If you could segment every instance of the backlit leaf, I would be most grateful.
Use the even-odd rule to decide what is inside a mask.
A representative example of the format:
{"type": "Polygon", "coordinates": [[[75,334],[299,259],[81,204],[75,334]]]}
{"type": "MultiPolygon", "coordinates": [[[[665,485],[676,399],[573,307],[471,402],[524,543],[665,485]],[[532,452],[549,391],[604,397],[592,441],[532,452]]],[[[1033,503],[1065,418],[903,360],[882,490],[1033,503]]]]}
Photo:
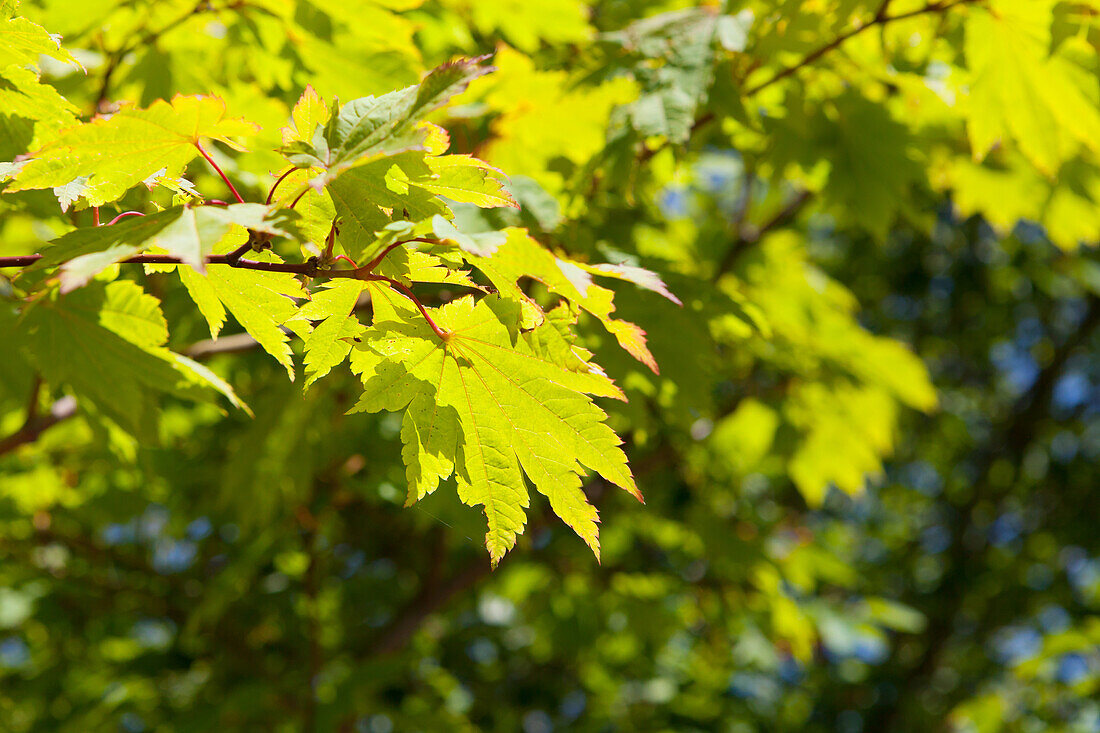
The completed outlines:
{"type": "Polygon", "coordinates": [[[256,128],[242,120],[225,118],[225,103],[215,97],[177,96],[170,102],[158,101],[145,110],[129,106],[111,117],[98,117],[88,123],[68,129],[34,156],[15,176],[8,192],[65,185],[77,177],[88,177],[86,199],[95,207],[118,199],[129,189],[153,176],[179,178],[187,164],[200,153],[197,146],[203,137],[231,143],[230,138],[252,134],[256,128]]]}
{"type": "Polygon", "coordinates": [[[355,409],[370,411],[403,409],[413,404],[402,432],[405,441],[427,455],[426,464],[410,463],[410,500],[430,492],[453,464],[460,497],[466,503],[483,505],[489,526],[486,543],[495,564],[514,543],[525,522],[525,510],[529,503],[524,475],[550,500],[552,508],[598,553],[595,512],[581,492],[582,465],[640,498],[616,436],[603,422],[604,414],[585,393],[594,391],[584,376],[539,358],[522,339],[516,343],[485,301],[475,305],[471,298],[462,298],[434,312],[440,327],[451,335],[442,342],[409,303],[390,297],[391,309],[364,333],[352,357],[353,369],[363,377],[365,391],[355,409]],[[425,394],[438,406],[431,410],[425,394]],[[456,446],[450,436],[461,435],[456,446]]]}

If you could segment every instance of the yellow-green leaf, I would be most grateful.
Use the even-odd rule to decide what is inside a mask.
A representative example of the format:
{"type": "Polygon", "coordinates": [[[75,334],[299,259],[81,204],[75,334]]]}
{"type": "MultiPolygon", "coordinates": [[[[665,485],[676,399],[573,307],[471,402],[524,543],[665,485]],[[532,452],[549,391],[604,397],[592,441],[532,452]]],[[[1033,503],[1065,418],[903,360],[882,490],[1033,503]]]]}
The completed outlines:
{"type": "Polygon", "coordinates": [[[409,463],[410,502],[429,492],[454,469],[460,498],[469,505],[483,505],[489,528],[486,543],[494,565],[514,544],[525,523],[525,510],[529,503],[524,475],[548,498],[554,511],[581,536],[598,556],[597,514],[581,490],[582,465],[641,499],[617,437],[604,422],[605,414],[587,395],[604,391],[605,377],[573,371],[540,357],[523,338],[515,341],[490,304],[501,302],[487,298],[476,304],[467,296],[431,312],[448,337],[441,341],[410,302],[378,286],[373,289],[377,318],[352,354],[352,369],[363,377],[365,391],[355,409],[370,411],[408,409],[402,431],[409,463]]]}
{"type": "Polygon", "coordinates": [[[96,206],[118,199],[129,189],[151,178],[178,178],[187,164],[199,154],[198,145],[201,138],[210,138],[233,144],[230,138],[255,133],[255,126],[240,119],[225,119],[225,102],[215,97],[177,95],[170,103],[159,100],[147,109],[128,107],[109,117],[101,117],[62,132],[59,137],[37,153],[15,176],[7,191],[47,188],[64,185],[78,177],[87,177],[85,196],[91,205],[96,206]]]}

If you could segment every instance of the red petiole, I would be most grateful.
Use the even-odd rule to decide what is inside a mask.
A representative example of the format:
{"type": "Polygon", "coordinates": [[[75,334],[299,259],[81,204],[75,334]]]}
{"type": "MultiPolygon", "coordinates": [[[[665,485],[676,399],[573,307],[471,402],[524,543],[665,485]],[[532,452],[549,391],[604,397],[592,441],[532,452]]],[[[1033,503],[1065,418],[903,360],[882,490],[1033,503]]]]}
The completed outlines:
{"type": "Polygon", "coordinates": [[[281,175],[272,186],[266,198],[266,205],[271,205],[275,191],[282,182],[292,173],[298,169],[292,167],[281,175]]]}
{"type": "Polygon", "coordinates": [[[199,142],[194,142],[195,146],[200,153],[218,174],[226,184],[239,204],[245,202],[243,198],[224,172],[202,146],[199,142]]]}
{"type": "Polygon", "coordinates": [[[119,214],[109,221],[106,226],[110,226],[115,224],[122,219],[129,216],[145,216],[145,214],[141,212],[133,211],[127,211],[119,214]]]}

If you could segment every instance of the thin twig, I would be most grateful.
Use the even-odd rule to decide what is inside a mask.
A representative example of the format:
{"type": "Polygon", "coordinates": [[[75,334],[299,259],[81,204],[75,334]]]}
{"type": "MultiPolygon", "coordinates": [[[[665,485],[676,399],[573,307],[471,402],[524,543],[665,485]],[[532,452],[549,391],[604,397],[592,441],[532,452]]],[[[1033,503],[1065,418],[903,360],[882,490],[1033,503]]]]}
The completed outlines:
{"type": "Polygon", "coordinates": [[[745,228],[752,206],[755,180],[755,174],[751,164],[745,164],[744,171],[742,189],[742,193],[737,212],[735,216],[732,229],[736,236],[741,240],[744,236],[745,228]]]}
{"type": "Polygon", "coordinates": [[[43,257],[41,254],[32,254],[32,255],[0,257],[0,268],[23,267],[31,265],[43,257]]]}
{"type": "Polygon", "coordinates": [[[754,86],[745,91],[743,96],[747,97],[752,96],[782,80],[795,74],[803,68],[813,63],[831,51],[836,49],[847,41],[871,28],[930,13],[947,11],[959,5],[981,1],[979,0],[940,0],[916,9],[888,16],[884,13],[888,3],[884,3],[879,12],[871,21],[841,34],[828,43],[810,52],[796,63],[778,72],[765,81],[754,86]]]}
{"type": "Polygon", "coordinates": [[[288,208],[294,209],[299,201],[309,192],[310,188],[306,187],[305,189],[301,191],[298,195],[292,202],[288,208]]]}
{"type": "Polygon", "coordinates": [[[453,597],[465,592],[490,575],[492,567],[479,556],[457,572],[450,573],[447,581],[441,583],[423,584],[420,591],[395,617],[394,621],[383,629],[367,652],[369,656],[384,655],[398,651],[403,648],[430,615],[441,608],[453,597]]]}
{"type": "Polygon", "coordinates": [[[974,456],[978,469],[977,480],[971,488],[967,499],[948,514],[946,523],[951,539],[946,571],[938,584],[935,594],[936,603],[923,636],[928,641],[923,651],[894,684],[902,693],[875,718],[870,730],[894,730],[906,711],[906,705],[919,697],[939,669],[960,626],[987,630],[996,627],[968,612],[965,605],[973,597],[965,590],[977,569],[987,567],[986,549],[969,547],[964,541],[965,533],[972,527],[973,515],[979,507],[993,502],[999,494],[991,479],[992,470],[998,460],[1007,458],[1018,463],[1035,441],[1037,429],[1049,415],[1056,386],[1071,358],[1087,348],[1100,327],[1100,297],[1088,296],[1088,310],[1078,327],[1062,344],[1055,348],[1053,356],[1024,395],[1018,398],[1008,418],[974,456]]]}
{"type": "Polygon", "coordinates": [[[259,342],[247,332],[235,333],[237,334],[222,335],[215,339],[206,339],[199,341],[184,349],[182,353],[191,359],[200,360],[219,354],[237,353],[251,350],[259,346],[259,342]]]}
{"type": "Polygon", "coordinates": [[[333,253],[335,245],[335,239],[338,232],[337,223],[337,219],[334,219],[330,227],[330,230],[326,238],[326,245],[322,257],[322,261],[326,266],[333,261],[333,253]]]}
{"type": "Polygon", "coordinates": [[[239,263],[244,254],[245,254],[252,249],[252,237],[250,233],[247,241],[236,249],[226,255],[227,260],[229,264],[239,263]]]}
{"type": "MultiPolygon", "coordinates": [[[[247,332],[242,332],[234,334],[218,336],[218,338],[201,340],[182,350],[182,353],[192,359],[201,360],[220,354],[244,352],[259,347],[259,342],[247,332]]],[[[363,292],[355,304],[353,310],[357,311],[368,308],[371,303],[370,292],[363,292]]],[[[285,326],[281,329],[289,336],[293,337],[295,334],[285,326]]]]}
{"type": "Polygon", "coordinates": [[[210,4],[208,0],[201,0],[191,10],[173,20],[158,30],[147,32],[135,41],[120,48],[108,55],[108,62],[93,106],[92,115],[98,113],[109,96],[111,80],[119,65],[126,56],[137,49],[150,46],[162,35],[174,29],[195,15],[216,10],[210,4]]]}
{"type": "Polygon", "coordinates": [[[757,243],[768,233],[784,226],[794,219],[811,199],[813,195],[808,191],[803,190],[770,219],[758,228],[750,228],[744,224],[738,228],[734,242],[726,253],[712,277],[712,281],[716,282],[733,268],[741,254],[747,249],[757,243]]]}
{"type": "Polygon", "coordinates": [[[385,258],[390,252],[406,244],[413,243],[440,244],[435,240],[424,238],[414,238],[407,240],[397,242],[389,246],[373,259],[359,269],[365,272],[372,272],[385,258]]]}
{"type": "MultiPolygon", "coordinates": [[[[811,64],[852,38],[873,27],[881,27],[895,21],[907,19],[934,12],[945,12],[964,4],[981,2],[984,0],[942,0],[928,4],[920,8],[890,16],[885,14],[890,2],[886,0],[880,8],[877,14],[870,22],[845,32],[828,43],[809,53],[796,63],[778,72],[765,81],[747,89],[741,95],[746,98],[753,96],[776,83],[795,74],[803,68],[811,64]]],[[[718,118],[713,112],[706,112],[694,121],[689,134],[689,138],[718,118]]],[[[645,163],[672,143],[666,142],[653,148],[645,148],[637,155],[638,163],[645,163]]],[[[760,65],[757,61],[750,66],[749,74],[760,65]]]]}
{"type": "MultiPolygon", "coordinates": [[[[328,274],[319,270],[314,262],[294,263],[265,262],[243,259],[234,259],[235,253],[207,256],[204,261],[206,265],[228,265],[236,268],[268,272],[278,272],[322,277],[328,274]]],[[[142,254],[121,260],[116,264],[184,264],[180,258],[169,255],[142,254]]],[[[0,268],[25,267],[33,264],[42,258],[41,254],[20,256],[0,257],[0,268]]]]}
{"type": "Polygon", "coordinates": [[[318,529],[315,521],[306,530],[303,544],[308,557],[308,563],[303,579],[303,589],[306,597],[305,612],[306,633],[308,644],[308,676],[306,688],[304,692],[303,719],[303,733],[314,733],[317,729],[317,695],[316,686],[324,667],[324,655],[321,640],[321,631],[319,601],[320,554],[317,547],[318,529]]]}
{"type": "Polygon", "coordinates": [[[33,380],[28,399],[24,423],[24,427],[32,423],[37,417],[39,413],[39,405],[42,382],[41,375],[36,373],[33,380]]]}

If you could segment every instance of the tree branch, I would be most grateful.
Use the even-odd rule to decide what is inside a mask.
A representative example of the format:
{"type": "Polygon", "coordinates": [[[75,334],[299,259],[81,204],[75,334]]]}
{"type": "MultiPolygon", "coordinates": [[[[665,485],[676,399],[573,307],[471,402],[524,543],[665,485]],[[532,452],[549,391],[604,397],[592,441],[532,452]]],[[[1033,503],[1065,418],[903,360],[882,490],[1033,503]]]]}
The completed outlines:
{"type": "Polygon", "coordinates": [[[841,34],[828,43],[810,52],[796,63],[778,72],[765,81],[749,88],[743,93],[745,97],[752,96],[782,80],[795,74],[803,68],[813,63],[831,51],[836,49],[852,38],[876,26],[883,26],[893,22],[936,12],[945,12],[957,6],[981,0],[940,0],[916,9],[892,15],[885,15],[890,0],[886,0],[871,21],[841,34]]]}
{"type": "Polygon", "coordinates": [[[281,175],[278,178],[270,188],[265,201],[267,205],[271,204],[275,192],[279,185],[292,173],[299,169],[295,167],[291,167],[281,175]]]}
{"type": "Polygon", "coordinates": [[[400,290],[408,297],[412,300],[436,335],[440,340],[445,342],[449,340],[451,334],[439,328],[422,303],[409,287],[398,281],[390,278],[378,275],[367,275],[362,278],[371,281],[380,281],[388,283],[390,286],[400,290]]]}
{"type": "MultiPolygon", "coordinates": [[[[333,276],[332,272],[319,270],[315,262],[293,263],[265,262],[243,259],[234,259],[236,252],[228,254],[207,256],[204,261],[206,265],[227,265],[235,268],[269,272],[278,272],[320,277],[333,276]]],[[[180,258],[169,255],[157,255],[143,254],[121,260],[116,264],[185,264],[180,258]]],[[[42,259],[42,254],[24,255],[25,256],[0,257],[0,268],[21,267],[29,266],[42,259]]]]}
{"type": "Polygon", "coordinates": [[[743,224],[737,227],[736,238],[720,263],[711,281],[716,282],[734,266],[737,260],[743,252],[760,241],[764,235],[789,223],[800,213],[802,209],[812,198],[812,194],[808,191],[802,190],[793,199],[770,219],[758,228],[748,226],[743,224]]]}
{"type": "Polygon", "coordinates": [[[471,588],[491,573],[491,566],[485,561],[484,557],[478,556],[443,583],[422,584],[419,593],[403,608],[398,612],[393,621],[382,630],[367,651],[368,656],[384,655],[398,651],[405,646],[427,617],[444,606],[451,598],[462,593],[471,588]]]}
{"type": "MultiPolygon", "coordinates": [[[[780,81],[791,76],[870,28],[881,27],[893,22],[936,12],[946,12],[960,5],[980,2],[984,0],[939,0],[913,10],[891,15],[886,15],[891,0],[885,0],[873,19],[867,23],[842,33],[831,41],[809,53],[792,66],[783,69],[765,81],[749,88],[742,93],[742,97],[751,97],[780,81]]],[[[713,112],[707,112],[697,118],[693,124],[688,137],[718,118],[713,112]]],[[[670,144],[666,142],[654,148],[643,148],[637,157],[638,163],[645,163],[670,144]]]]}
{"type": "Polygon", "coordinates": [[[191,10],[173,20],[158,30],[146,32],[139,39],[108,54],[108,60],[92,110],[93,115],[99,112],[109,96],[112,77],[125,57],[137,49],[151,45],[162,35],[174,29],[195,15],[215,10],[208,0],[201,0],[191,10]]]}
{"type": "Polygon", "coordinates": [[[215,339],[205,339],[195,343],[183,350],[183,354],[191,359],[200,360],[219,354],[237,353],[251,350],[259,346],[259,342],[246,332],[222,336],[215,339]]]}
{"type": "Polygon", "coordinates": [[[53,403],[47,414],[28,413],[28,418],[22,427],[14,433],[0,440],[0,455],[6,454],[23,445],[37,440],[42,433],[51,427],[72,417],[76,414],[76,399],[70,396],[65,396],[53,403]]]}

